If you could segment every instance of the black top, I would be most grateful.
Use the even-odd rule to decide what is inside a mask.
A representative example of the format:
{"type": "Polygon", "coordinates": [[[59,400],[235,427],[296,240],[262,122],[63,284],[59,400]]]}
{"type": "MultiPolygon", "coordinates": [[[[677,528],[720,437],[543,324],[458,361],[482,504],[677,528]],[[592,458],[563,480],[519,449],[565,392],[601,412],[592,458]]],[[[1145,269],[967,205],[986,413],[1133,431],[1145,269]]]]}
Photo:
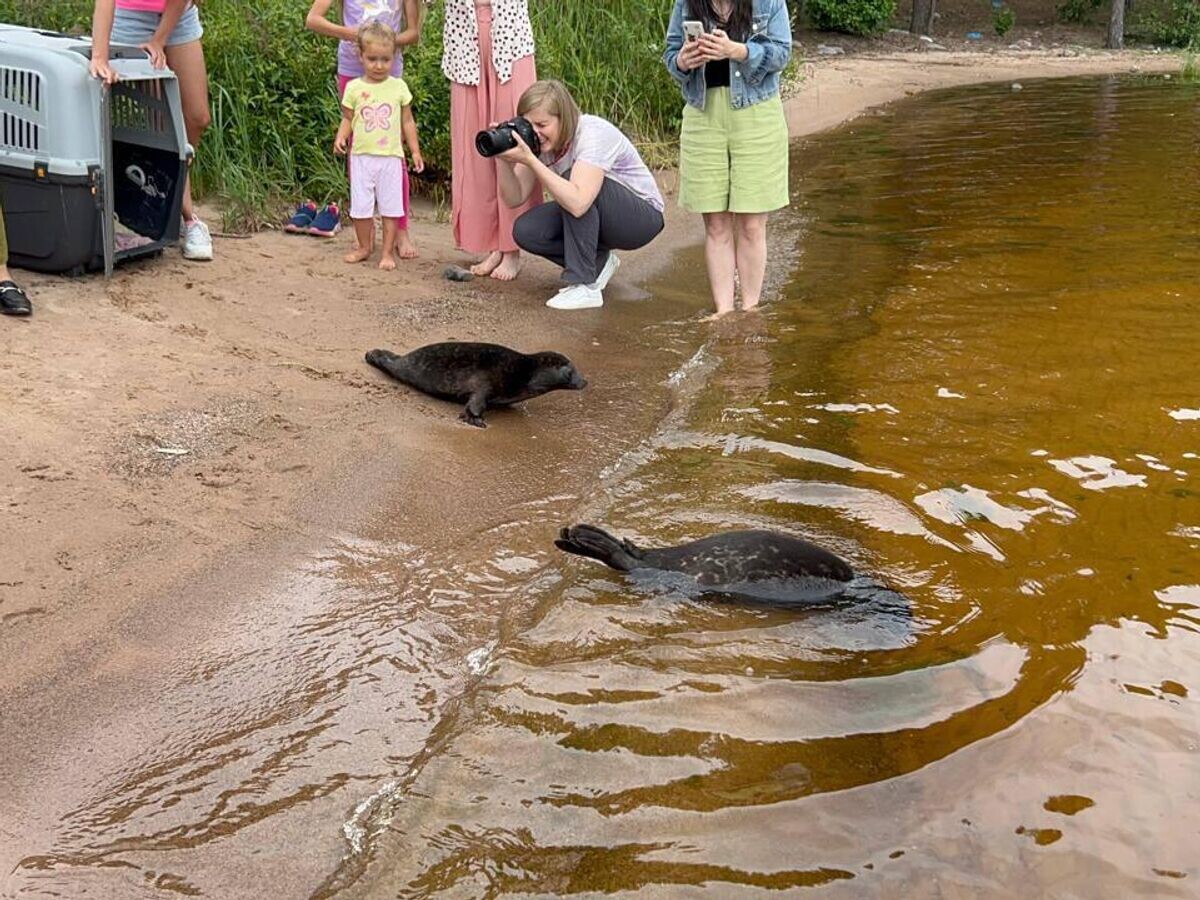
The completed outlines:
{"type": "Polygon", "coordinates": [[[728,87],[730,83],[730,67],[728,59],[721,59],[705,63],[705,88],[728,87]]]}

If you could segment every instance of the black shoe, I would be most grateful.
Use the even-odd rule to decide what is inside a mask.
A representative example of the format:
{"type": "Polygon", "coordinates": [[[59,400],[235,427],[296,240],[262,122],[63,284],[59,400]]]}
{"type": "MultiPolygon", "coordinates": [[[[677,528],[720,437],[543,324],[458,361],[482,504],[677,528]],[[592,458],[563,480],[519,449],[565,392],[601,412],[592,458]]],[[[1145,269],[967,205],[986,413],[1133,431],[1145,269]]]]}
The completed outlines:
{"type": "Polygon", "coordinates": [[[29,316],[32,312],[32,307],[29,298],[14,280],[0,281],[0,314],[15,316],[29,316]]]}

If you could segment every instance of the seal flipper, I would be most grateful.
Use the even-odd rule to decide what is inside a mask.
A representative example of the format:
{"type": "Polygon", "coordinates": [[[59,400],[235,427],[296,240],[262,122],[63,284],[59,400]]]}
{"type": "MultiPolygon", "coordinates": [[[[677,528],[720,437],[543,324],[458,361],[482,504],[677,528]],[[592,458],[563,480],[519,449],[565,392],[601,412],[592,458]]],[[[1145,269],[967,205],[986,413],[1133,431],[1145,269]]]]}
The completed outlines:
{"type": "Polygon", "coordinates": [[[604,530],[585,524],[561,528],[559,539],[555,539],[555,546],[566,552],[598,560],[615,569],[626,572],[638,567],[638,561],[643,557],[643,551],[630,542],[618,539],[604,530]]]}
{"type": "Polygon", "coordinates": [[[464,410],[460,415],[459,419],[470,425],[481,428],[488,427],[482,415],[487,405],[487,395],[482,391],[477,391],[470,396],[464,410]]]}

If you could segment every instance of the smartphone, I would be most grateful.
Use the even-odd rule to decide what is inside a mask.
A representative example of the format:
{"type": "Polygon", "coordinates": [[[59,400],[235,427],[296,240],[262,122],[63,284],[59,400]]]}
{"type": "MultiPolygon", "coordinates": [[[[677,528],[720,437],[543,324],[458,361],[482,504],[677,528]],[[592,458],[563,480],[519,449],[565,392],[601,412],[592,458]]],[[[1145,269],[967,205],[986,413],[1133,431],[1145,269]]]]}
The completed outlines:
{"type": "Polygon", "coordinates": [[[684,20],[682,24],[686,40],[691,41],[697,40],[704,34],[704,26],[702,21],[698,20],[684,20]]]}

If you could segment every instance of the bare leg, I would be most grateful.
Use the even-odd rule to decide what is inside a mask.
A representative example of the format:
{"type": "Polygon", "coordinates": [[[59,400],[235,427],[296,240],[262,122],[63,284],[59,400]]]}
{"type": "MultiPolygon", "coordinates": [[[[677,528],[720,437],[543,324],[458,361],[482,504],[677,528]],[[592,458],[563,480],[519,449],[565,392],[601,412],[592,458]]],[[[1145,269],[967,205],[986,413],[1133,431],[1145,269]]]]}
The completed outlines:
{"type": "Polygon", "coordinates": [[[492,278],[503,281],[510,281],[515,279],[519,273],[521,268],[521,261],[520,250],[507,252],[502,252],[502,261],[494,269],[490,274],[492,278]]]}
{"type": "Polygon", "coordinates": [[[373,252],[374,238],[374,218],[364,218],[362,219],[353,219],[354,232],[357,242],[357,246],[344,256],[344,260],[348,263],[360,263],[368,259],[373,252]]]}
{"type": "Polygon", "coordinates": [[[497,250],[491,252],[485,259],[470,267],[470,271],[478,277],[489,276],[499,266],[503,259],[503,254],[497,250]]]}
{"type": "Polygon", "coordinates": [[[736,265],[742,298],[742,308],[746,311],[757,306],[760,300],[765,277],[766,261],[766,232],[767,214],[763,213],[735,214],[736,248],[736,265]]]}
{"type": "MultiPolygon", "coordinates": [[[[396,252],[400,259],[412,259],[419,257],[419,251],[412,241],[409,233],[409,229],[406,227],[402,229],[396,227],[396,252]]],[[[385,239],[386,237],[386,225],[385,227],[385,239]]]]}
{"type": "Polygon", "coordinates": [[[396,269],[396,262],[393,253],[396,243],[398,230],[395,219],[387,216],[382,218],[383,241],[379,269],[390,271],[396,269]]]}
{"type": "MultiPolygon", "coordinates": [[[[199,40],[165,48],[168,66],[175,73],[179,86],[182,110],[187,138],[193,149],[197,149],[202,135],[212,121],[209,106],[207,73],[201,42],[199,40]]],[[[185,221],[190,221],[194,216],[194,208],[191,195],[189,174],[186,181],[182,205],[182,214],[185,221]]]]}
{"type": "Polygon", "coordinates": [[[705,257],[712,295],[716,309],[716,316],[722,316],[732,311],[734,307],[736,257],[734,239],[734,214],[727,212],[703,214],[706,232],[705,245],[705,257]]]}

